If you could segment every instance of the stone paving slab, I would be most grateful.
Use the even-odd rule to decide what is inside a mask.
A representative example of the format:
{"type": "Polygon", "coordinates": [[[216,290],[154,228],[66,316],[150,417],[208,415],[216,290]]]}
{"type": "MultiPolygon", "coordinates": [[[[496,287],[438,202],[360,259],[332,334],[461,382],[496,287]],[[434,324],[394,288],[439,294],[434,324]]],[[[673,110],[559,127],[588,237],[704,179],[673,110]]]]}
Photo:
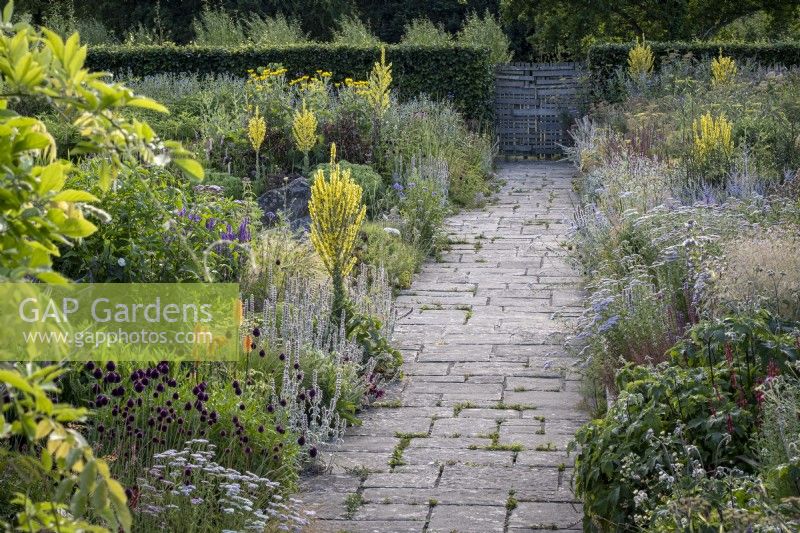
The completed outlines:
{"type": "Polygon", "coordinates": [[[570,488],[572,461],[565,448],[587,416],[583,410],[575,358],[564,346],[571,320],[579,315],[582,296],[579,273],[572,270],[566,251],[559,245],[566,237],[573,213],[572,169],[565,163],[526,162],[501,164],[499,174],[506,182],[495,201],[482,210],[462,212],[445,222],[451,244],[438,263],[429,262],[396,301],[401,315],[393,341],[403,351],[405,381],[387,392],[387,397],[362,415],[363,425],[348,429],[342,442],[322,447],[320,457],[328,473],[303,478],[300,497],[318,516],[309,531],[332,532],[384,532],[504,533],[549,529],[580,531],[582,510],[570,488]]]}

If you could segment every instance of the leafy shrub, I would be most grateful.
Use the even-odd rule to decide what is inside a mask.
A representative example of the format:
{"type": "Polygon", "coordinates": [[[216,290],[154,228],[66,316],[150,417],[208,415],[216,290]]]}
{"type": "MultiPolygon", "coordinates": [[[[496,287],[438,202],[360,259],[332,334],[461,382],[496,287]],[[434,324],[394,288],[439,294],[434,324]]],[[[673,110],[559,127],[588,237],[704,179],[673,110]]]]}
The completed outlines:
{"type": "Polygon", "coordinates": [[[442,245],[441,227],[449,209],[446,197],[439,184],[432,180],[412,176],[401,191],[400,212],[403,219],[403,225],[402,232],[406,241],[410,243],[425,255],[438,252],[442,245]]]}
{"type": "Polygon", "coordinates": [[[401,43],[405,44],[423,46],[440,46],[449,44],[453,41],[453,37],[440,26],[436,25],[428,19],[423,18],[421,19],[415,19],[406,25],[401,43]]]}
{"type": "Polygon", "coordinates": [[[763,408],[765,383],[790,370],[798,359],[800,332],[796,324],[785,324],[763,312],[752,316],[730,316],[718,321],[700,322],[670,352],[671,364],[663,363],[655,368],[627,364],[618,372],[616,384],[621,392],[603,418],[586,425],[575,436],[581,451],[576,460],[576,489],[585,498],[586,517],[592,517],[604,530],[629,529],[636,525],[643,526],[653,517],[646,512],[672,492],[692,489],[699,480],[708,476],[715,477],[732,469],[752,473],[757,449],[749,437],[758,429],[757,420],[763,408]]]}
{"type": "MultiPolygon", "coordinates": [[[[384,181],[381,175],[379,174],[370,166],[350,163],[342,159],[339,163],[342,170],[349,171],[352,178],[362,189],[362,197],[367,207],[368,214],[372,217],[376,216],[382,209],[384,202],[384,181]]],[[[326,163],[318,166],[312,176],[317,176],[321,170],[325,176],[330,172],[330,163],[326,163]]],[[[340,146],[337,144],[337,151],[340,146]]]]}
{"type": "Polygon", "coordinates": [[[410,287],[414,273],[418,270],[423,256],[420,250],[403,240],[402,235],[386,230],[395,228],[379,222],[369,222],[364,224],[361,231],[361,242],[358,249],[357,254],[361,262],[376,267],[381,267],[386,270],[386,274],[394,287],[402,289],[406,289],[410,287]]]}
{"type": "Polygon", "coordinates": [[[454,107],[445,103],[436,103],[424,97],[400,106],[395,106],[387,112],[382,133],[382,142],[387,161],[394,163],[394,168],[388,167],[385,171],[409,175],[416,171],[421,177],[437,180],[456,204],[464,206],[478,205],[487,191],[487,179],[491,173],[493,149],[488,136],[470,132],[454,107]],[[422,160],[427,161],[437,160],[446,162],[445,172],[436,172],[437,176],[427,175],[432,168],[427,165],[417,168],[422,160]]]}
{"type": "Polygon", "coordinates": [[[104,193],[91,185],[87,175],[74,181],[74,185],[86,187],[99,195],[99,207],[105,211],[98,229],[93,236],[63,251],[57,263],[60,272],[75,279],[109,282],[162,282],[235,279],[245,260],[246,252],[240,245],[249,242],[252,223],[241,206],[223,197],[214,185],[200,186],[187,192],[180,190],[177,177],[165,172],[155,172],[142,168],[119,178],[117,187],[104,193]]]}
{"type": "Polygon", "coordinates": [[[617,383],[620,393],[605,416],[584,426],[577,432],[575,440],[580,449],[575,462],[575,493],[583,499],[586,517],[603,531],[629,531],[645,525],[642,506],[647,502],[656,502],[675,489],[676,483],[692,483],[721,467],[740,466],[739,456],[752,454],[746,440],[755,427],[754,414],[736,404],[736,391],[731,387],[729,370],[725,364],[687,369],[665,364],[653,368],[626,365],[618,374],[617,383]]]}
{"type": "Polygon", "coordinates": [[[356,16],[346,15],[339,18],[333,32],[332,43],[353,46],[375,46],[381,44],[380,40],[362,20],[356,16]]]}
{"type": "Polygon", "coordinates": [[[222,8],[216,9],[206,6],[201,13],[200,16],[192,21],[192,26],[195,37],[195,42],[202,45],[212,45],[235,46],[242,44],[245,40],[244,30],[241,25],[233,15],[222,8]]]}
{"type": "Polygon", "coordinates": [[[253,14],[246,23],[247,29],[246,31],[250,41],[259,46],[277,46],[293,44],[303,44],[309,41],[308,36],[302,30],[299,21],[292,19],[287,19],[281,12],[273,17],[266,16],[262,17],[253,14]]]}
{"type": "Polygon", "coordinates": [[[508,63],[512,60],[513,54],[510,50],[511,45],[509,38],[496,18],[487,11],[480,17],[475,11],[467,16],[463,27],[457,36],[457,42],[463,45],[468,45],[490,50],[490,62],[495,65],[508,63]]]}

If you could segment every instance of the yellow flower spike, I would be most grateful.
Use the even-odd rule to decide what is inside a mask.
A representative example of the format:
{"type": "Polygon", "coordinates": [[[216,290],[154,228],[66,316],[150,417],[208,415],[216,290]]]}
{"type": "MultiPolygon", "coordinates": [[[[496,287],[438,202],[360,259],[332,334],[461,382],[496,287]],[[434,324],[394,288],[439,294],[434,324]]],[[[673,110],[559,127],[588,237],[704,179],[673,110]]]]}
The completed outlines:
{"type": "Polygon", "coordinates": [[[654,56],[651,48],[643,38],[641,42],[637,37],[636,45],[629,51],[628,60],[628,72],[631,78],[638,79],[645,77],[652,72],[654,64],[654,56]]]}
{"type": "Polygon", "coordinates": [[[256,106],[254,116],[249,119],[248,124],[248,137],[254,151],[258,154],[265,138],[266,132],[266,121],[260,114],[258,105],[256,106]]]}
{"type": "Polygon", "coordinates": [[[728,158],[732,153],[734,147],[732,137],[732,123],[722,114],[715,119],[709,111],[693,122],[694,148],[695,157],[704,161],[715,154],[720,154],[728,158]]]}
{"type": "Polygon", "coordinates": [[[368,102],[372,105],[375,112],[378,116],[382,116],[388,109],[390,102],[390,87],[392,80],[391,63],[386,63],[385,49],[382,45],[380,62],[375,63],[368,79],[364,84],[367,88],[363,93],[368,102]]]}
{"type": "Polygon", "coordinates": [[[336,151],[335,144],[331,144],[331,156],[327,180],[323,169],[318,170],[314,177],[309,204],[309,211],[311,218],[311,241],[322,260],[323,264],[334,279],[334,283],[340,283],[352,270],[356,263],[356,259],[353,253],[359,231],[366,215],[366,208],[362,202],[362,188],[352,179],[349,169],[342,170],[336,160],[336,151]]]}
{"type": "Polygon", "coordinates": [[[721,49],[718,57],[712,59],[711,65],[712,81],[712,86],[722,86],[730,84],[735,79],[738,69],[734,59],[722,55],[721,49]]]}
{"type": "Polygon", "coordinates": [[[317,125],[317,119],[313,112],[307,108],[304,99],[301,109],[295,110],[292,127],[292,133],[296,148],[304,154],[305,166],[308,167],[308,153],[313,149],[317,142],[317,137],[316,133],[317,125]]]}

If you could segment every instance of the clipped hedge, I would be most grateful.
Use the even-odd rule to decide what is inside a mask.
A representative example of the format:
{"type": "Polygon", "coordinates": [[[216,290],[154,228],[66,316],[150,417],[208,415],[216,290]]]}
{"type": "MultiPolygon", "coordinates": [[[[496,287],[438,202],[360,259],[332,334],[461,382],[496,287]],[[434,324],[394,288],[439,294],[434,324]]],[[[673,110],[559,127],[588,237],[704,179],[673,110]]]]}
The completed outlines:
{"type": "MultiPolygon", "coordinates": [[[[800,65],[800,43],[767,43],[761,44],[702,42],[648,42],[655,57],[656,69],[665,58],[672,56],[688,56],[706,59],[718,55],[721,49],[724,55],[731,57],[740,62],[752,61],[764,65],[783,65],[788,67],[800,65]]],[[[629,51],[634,43],[610,43],[595,45],[589,48],[587,60],[589,70],[593,79],[597,81],[604,81],[613,76],[618,67],[626,67],[629,51]]]]}
{"type": "MultiPolygon", "coordinates": [[[[110,46],[90,46],[87,62],[90,69],[110,72],[121,75],[145,76],[160,73],[181,73],[246,75],[247,70],[278,62],[288,69],[289,76],[312,74],[318,69],[331,71],[336,81],[341,81],[345,78],[365,79],[380,54],[380,47],[358,47],[317,43],[282,47],[263,47],[247,46],[235,48],[168,45],[110,46]]],[[[493,73],[487,50],[456,45],[431,47],[399,45],[386,45],[387,61],[392,63],[394,86],[400,98],[408,98],[424,93],[434,98],[448,98],[470,118],[482,118],[490,114],[493,83],[493,73]]]]}

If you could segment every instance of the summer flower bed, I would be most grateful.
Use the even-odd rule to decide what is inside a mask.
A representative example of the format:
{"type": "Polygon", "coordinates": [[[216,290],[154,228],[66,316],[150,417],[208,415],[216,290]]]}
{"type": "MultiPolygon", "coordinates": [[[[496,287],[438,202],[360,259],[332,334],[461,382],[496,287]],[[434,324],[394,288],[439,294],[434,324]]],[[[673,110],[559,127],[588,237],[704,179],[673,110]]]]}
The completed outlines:
{"type": "Polygon", "coordinates": [[[675,59],[654,72],[649,48],[642,43],[632,49],[625,76],[627,97],[621,104],[599,106],[573,130],[576,143],[571,155],[580,170],[578,185],[582,200],[571,245],[584,273],[590,298],[578,333],[586,366],[586,391],[598,418],[578,431],[574,485],[584,501],[586,527],[609,531],[796,531],[800,524],[800,382],[798,360],[800,349],[800,173],[800,76],[797,71],[769,72],[755,65],[741,65],[721,55],[708,64],[675,59]]]}
{"type": "Polygon", "coordinates": [[[422,259],[443,247],[441,224],[453,206],[481,203],[491,168],[492,147],[485,135],[472,132],[452,106],[422,98],[400,104],[391,91],[391,65],[381,56],[365,80],[333,85],[329,73],[317,72],[290,79],[278,64],[254,69],[248,79],[157,76],[115,85],[83,68],[86,50],[74,35],[65,41],[54,33],[11,22],[11,7],[3,12],[0,69],[9,97],[1,101],[9,109],[0,120],[7,179],[0,202],[4,231],[0,240],[0,281],[89,282],[239,282],[241,287],[240,326],[241,359],[235,362],[99,361],[45,364],[3,363],[0,368],[0,521],[28,530],[176,530],[193,523],[199,531],[301,529],[309,520],[291,496],[301,470],[313,462],[321,445],[337,437],[398,373],[401,356],[389,343],[393,325],[392,290],[409,284],[422,259]],[[285,199],[275,211],[263,209],[276,186],[285,199]],[[293,184],[306,182],[306,196],[290,197],[293,184]]]}

